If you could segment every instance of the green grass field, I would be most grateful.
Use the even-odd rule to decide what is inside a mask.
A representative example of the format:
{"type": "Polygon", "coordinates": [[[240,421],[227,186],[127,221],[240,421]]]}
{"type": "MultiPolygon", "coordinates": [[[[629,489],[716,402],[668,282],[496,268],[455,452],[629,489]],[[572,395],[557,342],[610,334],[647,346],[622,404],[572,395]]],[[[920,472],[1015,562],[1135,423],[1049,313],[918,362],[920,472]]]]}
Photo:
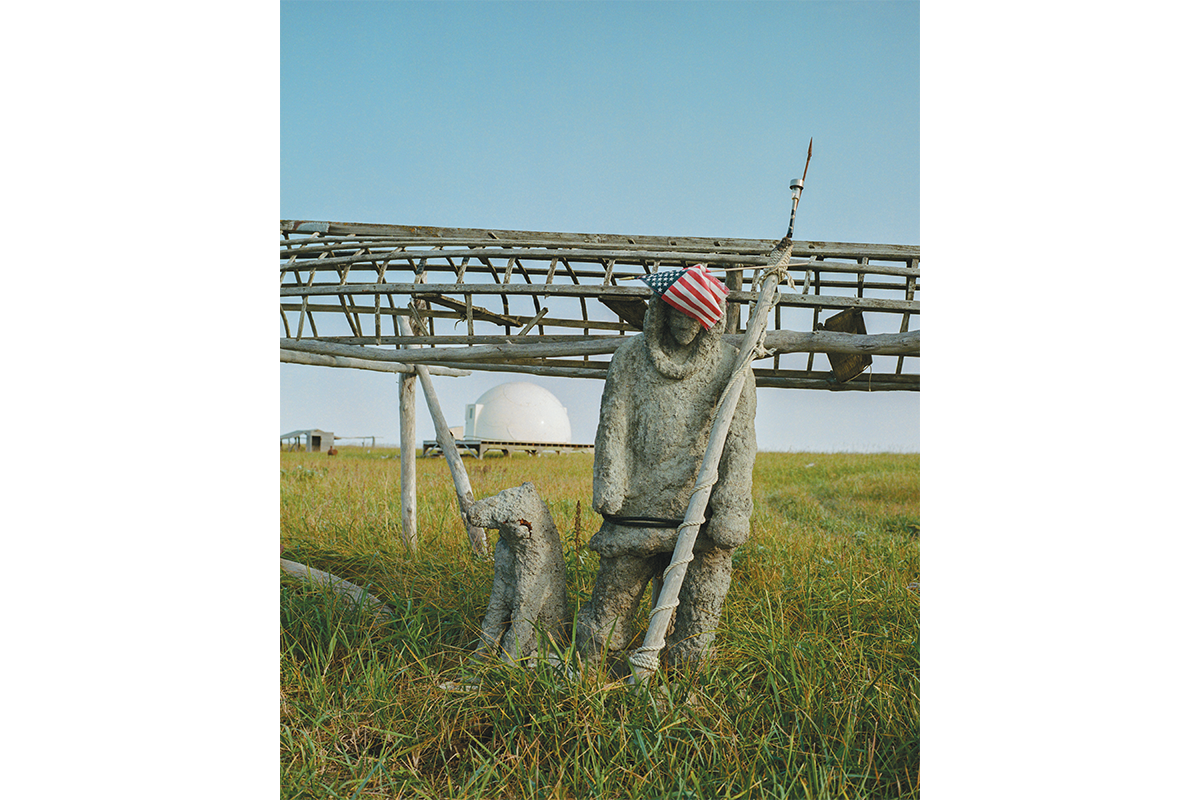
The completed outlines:
{"type": "MultiPolygon", "coordinates": [[[[549,670],[482,669],[477,692],[449,692],[438,686],[460,679],[465,658],[474,646],[491,588],[492,566],[470,556],[446,465],[442,459],[418,459],[419,549],[406,552],[399,531],[399,461],[395,450],[344,448],[338,456],[281,452],[281,539],[284,556],[368,587],[397,613],[386,625],[372,625],[368,613],[333,602],[323,591],[284,577],[280,587],[281,798],[816,798],[915,797],[919,795],[919,455],[759,453],[754,476],[755,509],[749,543],[736,551],[733,581],[711,660],[696,674],[661,674],[650,691],[633,689],[595,673],[567,683],[549,670]]],[[[585,545],[601,521],[591,510],[591,455],[465,459],[477,499],[531,480],[549,506],[564,541],[569,595],[577,604],[587,600],[599,559],[585,545]]]]}

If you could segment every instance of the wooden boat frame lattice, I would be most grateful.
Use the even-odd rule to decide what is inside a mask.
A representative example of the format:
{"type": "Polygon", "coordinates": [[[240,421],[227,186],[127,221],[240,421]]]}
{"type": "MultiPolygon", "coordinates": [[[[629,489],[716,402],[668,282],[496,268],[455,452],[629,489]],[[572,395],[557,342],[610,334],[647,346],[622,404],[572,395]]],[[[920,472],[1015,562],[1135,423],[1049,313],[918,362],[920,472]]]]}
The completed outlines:
{"type": "MultiPolygon", "coordinates": [[[[638,333],[651,289],[633,278],[665,268],[704,263],[731,287],[726,334],[736,346],[755,295],[749,284],[776,240],[566,233],[281,220],[280,269],[281,362],[410,373],[413,364],[427,364],[433,374],[462,374],[471,370],[604,379],[610,355],[625,336],[638,333]],[[413,335],[404,335],[401,316],[410,321],[413,335]]],[[[757,361],[753,374],[758,386],[846,391],[919,391],[919,246],[796,241],[788,269],[794,286],[782,288],[765,344],[772,354],[757,361]]]]}

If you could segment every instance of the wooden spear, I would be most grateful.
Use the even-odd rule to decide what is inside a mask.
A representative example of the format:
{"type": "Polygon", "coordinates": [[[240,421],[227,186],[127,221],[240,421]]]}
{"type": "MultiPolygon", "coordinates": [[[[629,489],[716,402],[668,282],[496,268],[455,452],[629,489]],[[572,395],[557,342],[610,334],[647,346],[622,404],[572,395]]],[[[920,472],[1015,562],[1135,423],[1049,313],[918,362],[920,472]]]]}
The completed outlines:
{"type": "Polygon", "coordinates": [[[658,655],[665,645],[665,638],[689,562],[693,560],[693,549],[713,487],[718,477],[718,467],[739,400],[757,350],[761,345],[782,271],[791,255],[792,243],[786,236],[776,246],[740,350],[734,371],[720,403],[699,473],[682,523],[679,528],[672,560],[664,572],[663,585],[651,614],[648,629],[642,645],[629,659],[631,667],[630,683],[636,683],[658,670],[658,655]]]}
{"type": "MultiPolygon", "coordinates": [[[[803,185],[803,177],[799,182],[793,181],[793,204],[788,233],[776,246],[770,255],[760,292],[747,328],[733,373],[721,399],[705,453],[683,521],[679,528],[671,561],[663,575],[663,584],[650,618],[647,632],[642,645],[629,659],[631,670],[629,682],[635,684],[656,672],[659,665],[659,654],[665,645],[665,639],[689,562],[693,560],[693,549],[713,487],[718,479],[718,467],[737,406],[753,361],[761,349],[779,281],[786,272],[792,253],[791,237],[796,208],[803,185]]],[[[805,177],[812,152],[811,138],[804,173],[805,177]]]]}
{"type": "Polygon", "coordinates": [[[787,232],[785,238],[790,240],[792,236],[795,218],[796,209],[803,189],[808,167],[811,161],[813,138],[810,139],[805,167],[802,176],[799,180],[792,180],[791,187],[793,194],[793,199],[791,215],[787,232]]]}

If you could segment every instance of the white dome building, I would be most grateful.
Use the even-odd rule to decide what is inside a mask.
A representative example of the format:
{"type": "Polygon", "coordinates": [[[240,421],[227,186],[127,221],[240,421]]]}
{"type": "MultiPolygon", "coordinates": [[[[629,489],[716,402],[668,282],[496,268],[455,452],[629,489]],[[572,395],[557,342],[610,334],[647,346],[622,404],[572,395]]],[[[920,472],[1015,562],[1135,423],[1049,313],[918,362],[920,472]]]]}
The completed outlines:
{"type": "Polygon", "coordinates": [[[571,442],[571,430],[567,411],[553,393],[539,386],[525,382],[510,382],[492,388],[479,397],[476,403],[466,405],[463,439],[497,440],[511,442],[552,443],[566,444],[571,442]]]}

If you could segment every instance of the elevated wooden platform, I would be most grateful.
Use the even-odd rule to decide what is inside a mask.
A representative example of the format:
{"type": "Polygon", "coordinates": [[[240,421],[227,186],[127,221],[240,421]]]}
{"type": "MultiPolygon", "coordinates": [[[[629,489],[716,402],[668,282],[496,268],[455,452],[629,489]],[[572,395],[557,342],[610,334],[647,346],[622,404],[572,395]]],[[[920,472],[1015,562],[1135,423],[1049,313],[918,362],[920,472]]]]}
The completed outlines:
{"type": "MultiPolygon", "coordinates": [[[[390,371],[400,364],[420,363],[458,369],[604,379],[610,355],[624,336],[638,332],[651,290],[635,278],[662,268],[702,263],[725,278],[733,311],[726,333],[735,338],[748,318],[754,269],[765,264],[775,240],[538,232],[285,220],[280,223],[280,274],[281,360],[390,371]],[[400,316],[409,317],[415,335],[401,335],[400,316]]],[[[755,364],[757,386],[862,391],[919,391],[919,246],[796,241],[788,272],[794,285],[782,287],[766,345],[775,352],[755,364]]]]}

